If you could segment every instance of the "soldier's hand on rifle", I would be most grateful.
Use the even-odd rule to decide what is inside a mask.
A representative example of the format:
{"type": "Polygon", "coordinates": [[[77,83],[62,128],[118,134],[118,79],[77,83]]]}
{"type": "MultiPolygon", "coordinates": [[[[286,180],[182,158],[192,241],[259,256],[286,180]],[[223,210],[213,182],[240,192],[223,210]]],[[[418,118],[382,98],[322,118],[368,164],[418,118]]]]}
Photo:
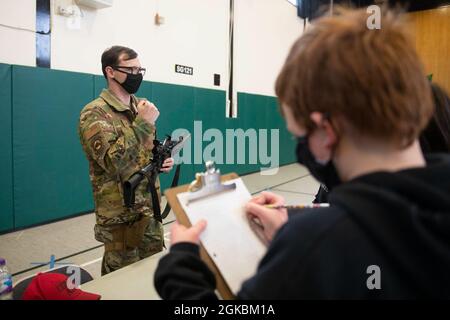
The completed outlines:
{"type": "Polygon", "coordinates": [[[141,100],[137,106],[138,112],[141,117],[147,122],[153,125],[154,125],[160,114],[160,113],[156,106],[152,103],[146,100],[141,100]]]}
{"type": "Polygon", "coordinates": [[[163,166],[161,169],[161,171],[167,173],[171,171],[175,163],[173,158],[169,158],[164,161],[163,166]]]}

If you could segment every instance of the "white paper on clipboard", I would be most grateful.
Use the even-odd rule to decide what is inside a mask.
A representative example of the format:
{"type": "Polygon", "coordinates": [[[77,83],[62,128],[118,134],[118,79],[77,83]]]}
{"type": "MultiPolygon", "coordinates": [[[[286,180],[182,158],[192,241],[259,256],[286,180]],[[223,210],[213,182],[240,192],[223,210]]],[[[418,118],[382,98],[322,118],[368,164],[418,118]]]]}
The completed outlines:
{"type": "Polygon", "coordinates": [[[251,228],[247,219],[244,207],[252,197],[241,179],[234,179],[223,184],[236,183],[236,189],[210,196],[206,198],[192,202],[186,205],[189,192],[177,194],[177,196],[182,206],[192,225],[203,219],[208,222],[207,228],[201,236],[201,240],[204,247],[224,278],[234,295],[236,295],[241,287],[242,283],[256,273],[257,267],[267,250],[265,246],[259,239],[251,228]]]}

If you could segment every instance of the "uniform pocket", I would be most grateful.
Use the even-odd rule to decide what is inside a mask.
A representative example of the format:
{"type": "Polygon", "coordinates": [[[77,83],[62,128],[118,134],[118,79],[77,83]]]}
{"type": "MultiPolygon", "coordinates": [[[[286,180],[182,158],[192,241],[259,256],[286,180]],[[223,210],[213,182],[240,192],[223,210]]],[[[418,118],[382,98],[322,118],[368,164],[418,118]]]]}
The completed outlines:
{"type": "Polygon", "coordinates": [[[146,216],[143,216],[140,220],[131,225],[126,227],[125,236],[125,242],[127,247],[134,248],[139,246],[143,240],[145,232],[149,225],[150,221],[150,217],[146,216]]]}

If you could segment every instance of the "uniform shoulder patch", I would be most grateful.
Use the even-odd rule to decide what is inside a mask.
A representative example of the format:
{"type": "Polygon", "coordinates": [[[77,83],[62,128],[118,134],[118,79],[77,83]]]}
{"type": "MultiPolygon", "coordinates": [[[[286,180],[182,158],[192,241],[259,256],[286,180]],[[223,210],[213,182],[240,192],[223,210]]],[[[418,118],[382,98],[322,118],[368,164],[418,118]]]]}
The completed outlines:
{"type": "Polygon", "coordinates": [[[105,154],[109,147],[109,144],[105,139],[100,133],[98,133],[91,137],[91,138],[88,143],[93,154],[94,155],[98,158],[102,158],[105,154]]]}

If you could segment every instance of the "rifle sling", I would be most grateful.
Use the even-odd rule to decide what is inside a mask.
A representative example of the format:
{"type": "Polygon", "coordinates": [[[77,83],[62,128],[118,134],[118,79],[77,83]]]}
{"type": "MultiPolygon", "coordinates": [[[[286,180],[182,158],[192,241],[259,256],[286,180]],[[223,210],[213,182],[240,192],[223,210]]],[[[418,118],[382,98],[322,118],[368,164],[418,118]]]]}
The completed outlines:
{"type": "MultiPolygon", "coordinates": [[[[171,210],[170,204],[168,202],[162,214],[161,213],[161,208],[160,206],[158,194],[155,185],[156,179],[151,178],[150,176],[146,175],[146,176],[148,180],[148,189],[151,195],[152,204],[154,216],[156,220],[162,223],[163,219],[167,218],[167,217],[171,210]]],[[[172,189],[178,185],[180,173],[181,166],[177,165],[174,177],[171,186],[172,189]]]]}

